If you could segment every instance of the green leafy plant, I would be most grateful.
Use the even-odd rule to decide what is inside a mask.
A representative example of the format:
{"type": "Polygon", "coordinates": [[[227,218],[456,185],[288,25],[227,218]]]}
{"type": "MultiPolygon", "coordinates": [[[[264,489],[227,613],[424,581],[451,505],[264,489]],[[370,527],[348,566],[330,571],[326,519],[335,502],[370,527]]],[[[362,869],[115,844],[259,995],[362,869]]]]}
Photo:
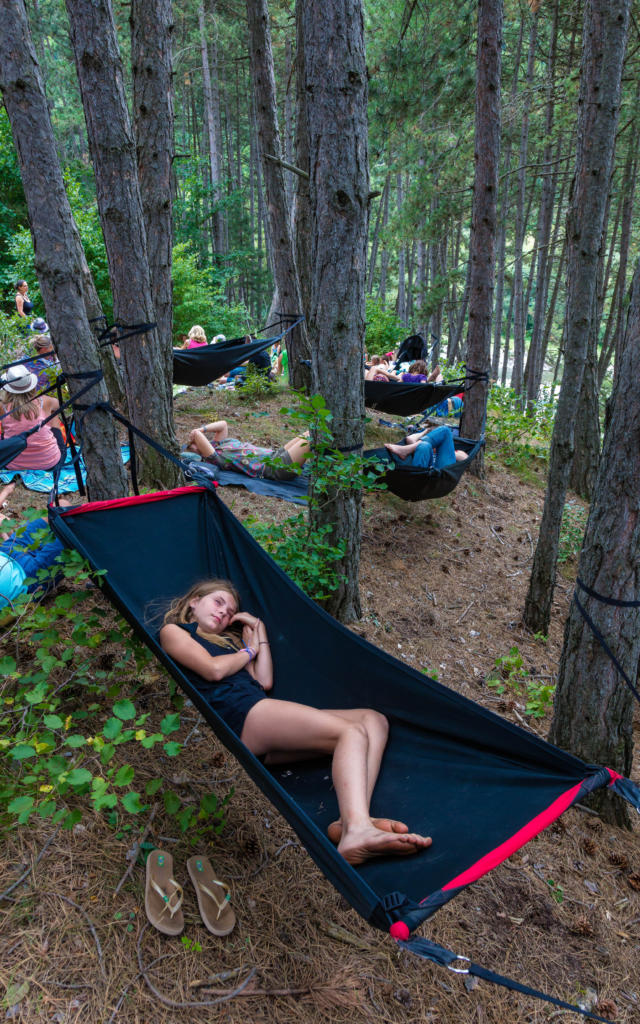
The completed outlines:
{"type": "Polygon", "coordinates": [[[236,397],[243,401],[260,399],[276,393],[280,390],[277,380],[271,380],[267,374],[256,367],[249,363],[246,368],[246,373],[245,380],[242,386],[236,389],[236,397]]]}
{"type": "MultiPolygon", "coordinates": [[[[164,777],[140,779],[128,755],[137,745],[148,750],[160,744],[166,757],[179,757],[182,698],[173,698],[174,707],[151,728],[152,714],[136,707],[136,692],[151,666],[151,654],[135,639],[125,622],[103,606],[94,583],[100,580],[76,551],[64,551],[56,567],[38,572],[43,582],[47,574],[60,574],[73,585],[40,602],[22,594],[3,618],[19,641],[13,652],[0,659],[0,812],[23,826],[35,815],[71,829],[89,808],[105,815],[112,826],[124,834],[130,827],[130,818],[149,808],[151,799],[162,798],[165,811],[174,818],[182,831],[209,828],[218,833],[224,825],[224,811],[230,794],[221,801],[213,793],[202,796],[199,807],[183,801],[165,787],[164,777]]],[[[46,529],[34,536],[34,546],[47,536],[46,529]]]]}
{"type": "Polygon", "coordinates": [[[526,412],[523,408],[521,397],[512,389],[494,384],[490,390],[487,407],[487,435],[493,443],[487,457],[498,458],[506,465],[516,470],[533,474],[546,468],[548,460],[555,405],[550,402],[537,404],[526,412]]]}
{"type": "Polygon", "coordinates": [[[368,355],[379,354],[396,349],[407,333],[406,324],[401,320],[389,309],[385,309],[380,300],[369,297],[366,300],[366,327],[365,342],[368,355]]]}
{"type": "Polygon", "coordinates": [[[524,665],[522,657],[517,645],[514,645],[507,655],[497,657],[494,663],[498,673],[487,680],[487,685],[500,695],[507,691],[525,697],[525,713],[535,718],[542,718],[553,701],[555,686],[532,678],[524,665]]]}
{"type": "Polygon", "coordinates": [[[548,878],[546,882],[556,903],[562,904],[564,900],[564,890],[562,886],[552,878],[548,878]]]}
{"type": "Polygon", "coordinates": [[[569,498],[564,507],[559,541],[558,556],[558,562],[564,563],[578,556],[582,546],[588,513],[578,502],[569,498]]]}

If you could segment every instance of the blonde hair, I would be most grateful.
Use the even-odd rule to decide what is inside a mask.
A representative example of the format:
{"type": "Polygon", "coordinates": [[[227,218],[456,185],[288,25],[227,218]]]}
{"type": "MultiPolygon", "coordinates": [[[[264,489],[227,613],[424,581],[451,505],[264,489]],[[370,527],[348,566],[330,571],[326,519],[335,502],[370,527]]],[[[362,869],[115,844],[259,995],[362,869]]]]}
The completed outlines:
{"type": "Polygon", "coordinates": [[[205,332],[201,325],[195,325],[191,327],[187,338],[191,339],[201,341],[206,344],[207,340],[205,332]]]}
{"type": "Polygon", "coordinates": [[[35,401],[39,385],[37,385],[26,393],[14,393],[4,389],[0,390],[0,402],[9,413],[11,418],[17,421],[23,418],[36,420],[40,412],[39,404],[35,401]]]}
{"type": "MultiPolygon", "coordinates": [[[[234,584],[227,580],[221,579],[214,579],[201,581],[193,585],[186,594],[173,600],[164,616],[163,625],[172,624],[185,624],[193,621],[191,602],[206,596],[217,590],[223,590],[231,595],[239,611],[240,603],[239,594],[234,584]]],[[[225,646],[238,650],[242,645],[240,633],[233,630],[218,634],[210,634],[200,630],[202,636],[207,639],[211,639],[218,643],[222,640],[225,646]]]]}

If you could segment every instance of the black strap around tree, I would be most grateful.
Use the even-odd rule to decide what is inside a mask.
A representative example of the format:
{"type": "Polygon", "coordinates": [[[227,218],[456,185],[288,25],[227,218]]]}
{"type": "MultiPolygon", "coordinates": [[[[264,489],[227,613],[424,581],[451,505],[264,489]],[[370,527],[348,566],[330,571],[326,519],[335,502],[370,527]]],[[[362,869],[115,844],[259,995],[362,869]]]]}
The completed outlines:
{"type": "MultiPolygon", "coordinates": [[[[146,333],[152,330],[157,326],[157,322],[150,322],[135,324],[127,324],[116,321],[110,325],[108,323],[98,336],[97,341],[100,348],[119,343],[128,338],[146,333]],[[113,329],[126,332],[121,334],[116,337],[111,336],[113,329]]],[[[105,317],[95,319],[106,319],[105,317]]]]}
{"type": "Polygon", "coordinates": [[[422,937],[415,937],[407,940],[398,940],[398,945],[422,959],[426,959],[446,967],[454,973],[468,975],[482,979],[528,996],[542,1000],[564,1009],[577,1013],[589,1019],[606,1024],[614,1023],[576,1005],[571,1004],[480,966],[469,959],[428,940],[422,937]],[[464,966],[454,966],[456,961],[464,963],[464,966]]]}
{"type": "Polygon", "coordinates": [[[640,607],[640,601],[636,600],[630,601],[625,601],[611,598],[601,595],[585,584],[581,579],[577,578],[573,598],[580,613],[603,649],[610,659],[638,702],[640,703],[640,693],[627,674],[607,643],[602,634],[584,607],[577,594],[578,587],[592,598],[606,605],[623,608],[640,607]]]}

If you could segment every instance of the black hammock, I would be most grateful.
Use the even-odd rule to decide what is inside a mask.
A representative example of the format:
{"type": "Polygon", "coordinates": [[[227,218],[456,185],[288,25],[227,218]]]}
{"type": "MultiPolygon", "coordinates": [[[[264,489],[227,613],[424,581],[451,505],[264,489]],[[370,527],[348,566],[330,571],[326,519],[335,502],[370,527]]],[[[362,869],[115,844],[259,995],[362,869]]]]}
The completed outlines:
{"type": "Polygon", "coordinates": [[[230,339],[216,344],[212,344],[189,350],[173,349],[173,384],[197,387],[205,386],[270,346],[275,344],[295,327],[303,318],[297,317],[283,332],[276,336],[257,340],[248,344],[244,342],[244,337],[230,339]]]}
{"type": "Polygon", "coordinates": [[[454,446],[457,451],[464,451],[467,455],[467,459],[439,469],[434,467],[428,469],[409,465],[394,456],[385,448],[369,450],[363,454],[368,457],[374,457],[390,466],[383,477],[389,491],[402,499],[409,501],[419,501],[444,497],[454,490],[462,476],[485,443],[484,435],[478,441],[456,436],[454,440],[454,446]]]}
{"type": "Polygon", "coordinates": [[[350,632],[307,598],[270,558],[220,500],[207,487],[188,487],[170,491],[89,504],[73,509],[50,508],[50,523],[57,537],[87,558],[95,569],[107,570],[102,583],[111,599],[205,717],[218,736],[287,819],[321,870],[363,917],[400,940],[474,880],[491,870],[588,793],[606,784],[640,806],[640,791],[613,771],[586,764],[428,678],[350,632]],[[389,717],[390,737],[372,804],[373,815],[392,815],[408,822],[412,829],[433,836],[433,848],[407,858],[380,858],[352,868],[337,852],[324,833],[338,813],[326,760],[268,769],[246,749],[200,695],[195,677],[170,660],[157,643],[158,610],[197,581],[209,577],[228,577],[239,587],[243,607],[261,615],[269,631],[275,670],[275,696],[322,708],[373,707],[389,717]]]}
{"type": "Polygon", "coordinates": [[[439,383],[402,383],[391,380],[385,381],[365,380],[365,405],[389,414],[407,416],[418,414],[463,390],[465,385],[464,379],[455,381],[439,383]]]}

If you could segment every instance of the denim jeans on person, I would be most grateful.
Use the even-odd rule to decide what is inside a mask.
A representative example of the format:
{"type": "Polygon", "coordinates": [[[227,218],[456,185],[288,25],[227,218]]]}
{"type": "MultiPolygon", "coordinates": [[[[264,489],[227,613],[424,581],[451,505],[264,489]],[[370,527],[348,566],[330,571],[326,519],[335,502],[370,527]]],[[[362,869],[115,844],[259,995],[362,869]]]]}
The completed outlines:
{"type": "MultiPolygon", "coordinates": [[[[21,567],[28,578],[36,579],[39,570],[51,567],[63,549],[62,543],[56,538],[38,542],[37,535],[39,531],[48,530],[48,523],[43,517],[29,522],[25,529],[18,534],[12,533],[7,541],[0,543],[0,554],[5,554],[17,562],[21,567]]],[[[56,585],[62,577],[61,572],[44,581],[40,581],[30,584],[26,589],[29,594],[40,589],[47,591],[56,585]]]]}
{"type": "Polygon", "coordinates": [[[405,460],[406,464],[423,468],[441,468],[451,465],[456,461],[453,437],[451,430],[446,426],[440,426],[431,431],[419,443],[415,451],[405,460]]]}

